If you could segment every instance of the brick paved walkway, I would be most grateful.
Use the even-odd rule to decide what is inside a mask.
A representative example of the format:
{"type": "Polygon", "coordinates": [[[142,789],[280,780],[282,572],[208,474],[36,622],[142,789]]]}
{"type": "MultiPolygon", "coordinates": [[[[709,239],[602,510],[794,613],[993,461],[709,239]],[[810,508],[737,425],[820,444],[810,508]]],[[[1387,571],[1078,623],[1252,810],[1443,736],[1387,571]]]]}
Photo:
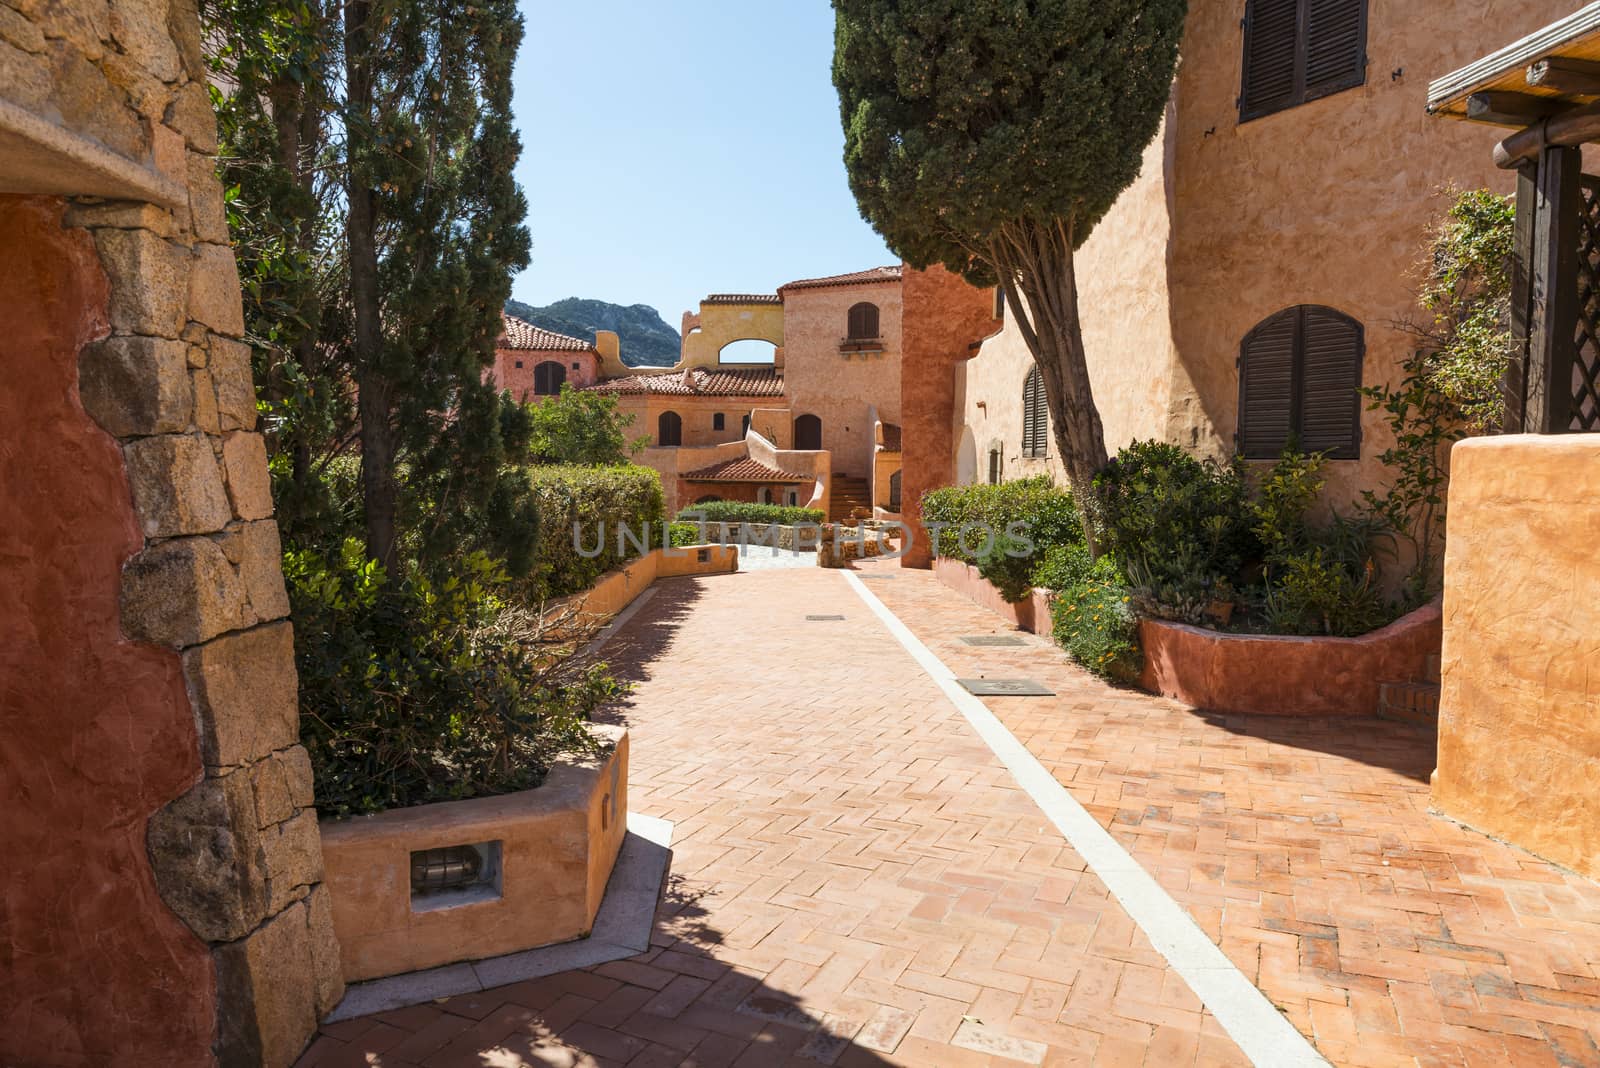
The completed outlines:
{"type": "MultiPolygon", "coordinates": [[[[784,569],[664,583],[606,650],[638,687],[622,712],[632,732],[631,802],[635,810],[675,821],[673,875],[651,951],[634,959],[327,1027],[302,1065],[872,1065],[1242,1064],[1244,1057],[924,673],[835,571],[784,569]],[[836,613],[844,622],[807,622],[804,615],[836,613]]],[[[968,648],[956,636],[1002,630],[998,620],[919,572],[895,571],[896,581],[868,584],[958,674],[1026,675],[1052,683],[1060,697],[988,699],[991,708],[1323,1051],[1336,1064],[1600,1064],[1600,888],[1425,813],[1429,744],[1420,732],[1376,721],[1345,725],[1208,718],[1171,703],[1097,684],[1040,641],[1021,649],[968,648]]]]}

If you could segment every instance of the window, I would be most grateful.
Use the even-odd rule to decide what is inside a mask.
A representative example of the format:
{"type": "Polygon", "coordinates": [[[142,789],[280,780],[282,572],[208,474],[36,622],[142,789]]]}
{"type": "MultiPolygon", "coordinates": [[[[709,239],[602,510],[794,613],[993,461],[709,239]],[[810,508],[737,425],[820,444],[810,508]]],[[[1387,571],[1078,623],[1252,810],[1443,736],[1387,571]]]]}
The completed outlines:
{"type": "Polygon", "coordinates": [[[822,449],[822,423],[817,415],[805,414],[794,419],[794,449],[801,450],[815,451],[822,449]]]}
{"type": "Polygon", "coordinates": [[[1030,458],[1048,457],[1049,425],[1048,405],[1040,371],[1036,366],[1029,373],[1025,381],[1023,396],[1023,419],[1022,456],[1030,458]]]}
{"type": "Polygon", "coordinates": [[[680,416],[672,411],[665,411],[658,417],[657,446],[680,446],[682,442],[682,421],[680,416]]]}
{"type": "Polygon", "coordinates": [[[993,318],[997,319],[1003,319],[1005,314],[1006,302],[1005,294],[1003,288],[996,286],[994,293],[993,318]]]}
{"type": "Polygon", "coordinates": [[[720,412],[713,414],[712,421],[712,428],[719,431],[725,429],[725,414],[720,412]]]}
{"type": "Polygon", "coordinates": [[[993,485],[998,485],[1002,481],[1003,469],[1003,457],[1001,448],[996,444],[990,448],[988,455],[988,482],[993,485]]]}
{"type": "Polygon", "coordinates": [[[876,305],[866,302],[860,302],[851,307],[848,313],[848,338],[852,340],[871,340],[879,337],[879,310],[876,305]]]}
{"type": "Polygon", "coordinates": [[[741,437],[748,436],[751,424],[751,417],[748,413],[742,417],[741,426],[741,437]]]}
{"type": "Polygon", "coordinates": [[[571,363],[571,370],[581,370],[581,362],[575,361],[571,363]]]}
{"type": "Polygon", "coordinates": [[[794,490],[787,491],[787,504],[792,507],[798,505],[798,493],[794,490]]]}
{"type": "Polygon", "coordinates": [[[901,510],[902,471],[896,471],[889,478],[889,498],[887,507],[889,511],[897,513],[901,510]]]}
{"type": "Polygon", "coordinates": [[[566,369],[562,364],[552,361],[543,361],[536,365],[534,377],[534,391],[536,395],[547,396],[559,394],[560,390],[566,379],[566,369]]]}
{"type": "Polygon", "coordinates": [[[757,489],[756,498],[756,503],[761,504],[767,504],[771,503],[771,493],[769,487],[762,486],[757,489]]]}
{"type": "Polygon", "coordinates": [[[1291,441],[1306,452],[1323,452],[1333,459],[1358,459],[1360,454],[1360,387],[1364,345],[1364,330],[1357,321],[1329,307],[1306,305],[1282,310],[1258,324],[1242,341],[1240,357],[1240,394],[1237,444],[1246,459],[1275,459],[1291,441]]]}
{"type": "Polygon", "coordinates": [[[1244,31],[1243,81],[1239,104],[1242,123],[1365,83],[1367,0],[1248,0],[1244,31]]]}
{"type": "Polygon", "coordinates": [[[514,361],[515,369],[522,369],[524,366],[524,362],[519,359],[514,361]]]}

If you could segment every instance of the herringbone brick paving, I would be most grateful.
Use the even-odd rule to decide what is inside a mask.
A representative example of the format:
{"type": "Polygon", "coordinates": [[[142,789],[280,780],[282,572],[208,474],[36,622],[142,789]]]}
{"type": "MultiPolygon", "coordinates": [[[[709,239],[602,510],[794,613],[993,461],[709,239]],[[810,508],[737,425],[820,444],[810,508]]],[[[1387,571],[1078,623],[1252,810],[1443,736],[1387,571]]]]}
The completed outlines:
{"type": "MultiPolygon", "coordinates": [[[[636,959],[327,1027],[303,1065],[790,1065],[1239,1064],[1242,1055],[905,653],[835,573],[805,569],[667,582],[606,651],[639,685],[621,713],[633,731],[632,807],[676,821],[673,875],[651,950],[636,959]],[[805,613],[840,613],[845,622],[803,622],[805,613]]],[[[1338,1065],[1600,1065],[1600,887],[1427,813],[1432,736],[1403,724],[1212,716],[1091,679],[1042,641],[1018,649],[966,647],[958,635],[1004,631],[997,619],[922,573],[895,569],[896,581],[868,584],[958,675],[1029,676],[1052,684],[1056,698],[987,698],[990,707],[1322,1051],[1338,1065]]]]}
{"type": "Polygon", "coordinates": [[[1430,813],[1427,779],[1435,764],[1432,733],[1379,719],[1337,722],[1274,717],[1220,717],[1101,683],[1069,664],[1041,640],[1021,649],[973,649],[956,637],[1005,629],[995,616],[941,585],[929,573],[898,571],[896,582],[872,583],[872,589],[956,674],[1027,675],[1053,685],[1055,699],[993,698],[986,703],[1004,723],[1197,920],[1232,960],[1331,1060],[1340,1065],[1598,1065],[1600,1054],[1600,886],[1430,813]]]}
{"type": "Polygon", "coordinates": [[[561,1065],[840,1066],[1231,1065],[1245,1062],[1230,1040],[935,686],[836,573],[805,568],[666,582],[605,649],[609,660],[638,686],[621,711],[631,730],[630,804],[634,810],[675,821],[672,874],[650,951],[636,958],[325,1027],[301,1065],[474,1066],[561,1065]],[[805,622],[804,615],[842,613],[843,622],[805,622]]]}

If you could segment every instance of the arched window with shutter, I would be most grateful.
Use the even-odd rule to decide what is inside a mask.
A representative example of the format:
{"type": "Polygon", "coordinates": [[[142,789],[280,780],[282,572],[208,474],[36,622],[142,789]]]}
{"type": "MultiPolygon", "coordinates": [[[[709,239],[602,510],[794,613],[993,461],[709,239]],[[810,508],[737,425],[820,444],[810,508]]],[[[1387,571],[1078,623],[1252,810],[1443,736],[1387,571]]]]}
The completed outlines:
{"type": "Polygon", "coordinates": [[[870,302],[862,302],[854,305],[848,310],[847,321],[848,339],[853,340],[871,340],[879,337],[879,308],[870,302]]]}
{"type": "Polygon", "coordinates": [[[1048,444],[1050,434],[1048,404],[1040,371],[1036,366],[1028,374],[1025,381],[1023,395],[1023,423],[1022,456],[1030,458],[1043,458],[1048,456],[1048,444]]]}
{"type": "Polygon", "coordinates": [[[657,446],[680,446],[682,442],[682,419],[676,412],[670,411],[662,412],[658,419],[657,446]]]}
{"type": "Polygon", "coordinates": [[[541,396],[553,396],[559,394],[562,386],[566,380],[566,368],[559,362],[546,360],[537,364],[534,370],[534,394],[541,396]]]}
{"type": "Polygon", "coordinates": [[[1312,304],[1282,310],[1259,323],[1243,340],[1239,359],[1240,393],[1237,444],[1245,459],[1275,459],[1292,441],[1302,452],[1322,452],[1332,459],[1358,459],[1360,454],[1360,390],[1364,352],[1364,332],[1360,323],[1335,309],[1312,304]]]}
{"type": "Polygon", "coordinates": [[[1241,123],[1364,84],[1366,64],[1367,0],[1248,0],[1244,28],[1243,79],[1239,103],[1241,123]]]}

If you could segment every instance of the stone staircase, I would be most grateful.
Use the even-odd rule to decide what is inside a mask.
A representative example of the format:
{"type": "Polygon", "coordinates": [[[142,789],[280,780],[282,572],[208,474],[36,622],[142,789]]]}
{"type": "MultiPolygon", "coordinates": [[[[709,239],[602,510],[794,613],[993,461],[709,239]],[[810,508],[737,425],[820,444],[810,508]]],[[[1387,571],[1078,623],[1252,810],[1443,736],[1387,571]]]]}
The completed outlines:
{"type": "Polygon", "coordinates": [[[1419,681],[1381,683],[1377,713],[1379,718],[1426,727],[1436,728],[1438,723],[1440,688],[1440,657],[1431,655],[1427,660],[1426,678],[1419,681]]]}
{"type": "Polygon", "coordinates": [[[863,478],[851,478],[836,472],[832,475],[830,507],[828,518],[829,522],[839,522],[850,517],[850,513],[857,508],[871,510],[871,495],[868,481],[863,478]]]}

